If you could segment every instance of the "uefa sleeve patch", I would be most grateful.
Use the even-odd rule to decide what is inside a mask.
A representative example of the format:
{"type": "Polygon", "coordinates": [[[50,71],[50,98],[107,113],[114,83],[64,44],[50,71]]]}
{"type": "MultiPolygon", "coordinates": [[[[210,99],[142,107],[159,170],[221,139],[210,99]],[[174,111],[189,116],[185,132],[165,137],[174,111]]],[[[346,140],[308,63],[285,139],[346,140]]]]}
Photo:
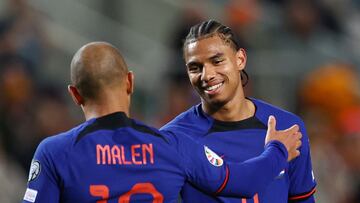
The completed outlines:
{"type": "Polygon", "coordinates": [[[219,167],[223,165],[223,161],[221,157],[220,157],[214,152],[206,146],[204,146],[204,148],[205,154],[209,162],[213,165],[217,167],[219,167]]]}
{"type": "Polygon", "coordinates": [[[35,202],[38,191],[36,190],[32,190],[34,189],[27,188],[23,199],[26,201],[33,203],[35,202]]]}
{"type": "Polygon", "coordinates": [[[32,161],[29,173],[28,182],[35,180],[39,175],[41,170],[41,166],[39,161],[37,160],[32,160],[32,161]]]}

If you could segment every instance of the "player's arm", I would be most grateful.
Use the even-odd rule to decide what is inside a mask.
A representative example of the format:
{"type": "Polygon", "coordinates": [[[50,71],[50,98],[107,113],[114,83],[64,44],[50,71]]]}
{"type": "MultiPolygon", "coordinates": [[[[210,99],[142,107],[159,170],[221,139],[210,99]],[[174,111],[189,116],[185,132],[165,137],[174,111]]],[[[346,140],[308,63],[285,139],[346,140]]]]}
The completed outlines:
{"type": "Polygon", "coordinates": [[[297,131],[296,126],[291,128],[286,131],[275,131],[275,121],[274,119],[268,130],[268,134],[267,138],[268,142],[263,153],[257,157],[253,158],[241,163],[224,163],[222,159],[208,148],[199,145],[193,142],[187,144],[187,148],[183,154],[185,154],[184,158],[186,162],[188,179],[193,184],[206,192],[216,195],[243,197],[251,197],[266,187],[283,169],[287,168],[289,153],[293,158],[299,155],[295,152],[301,143],[298,142],[301,136],[297,131]]]}
{"type": "Polygon", "coordinates": [[[271,183],[276,176],[278,176],[281,171],[287,167],[287,162],[288,154],[284,145],[277,141],[272,141],[267,144],[264,152],[259,156],[248,160],[242,163],[227,163],[226,165],[228,172],[228,181],[225,180],[217,190],[214,194],[223,196],[225,195],[246,197],[250,198],[254,196],[257,192],[263,190],[267,185],[271,183]]]}
{"type": "Polygon", "coordinates": [[[47,150],[47,143],[43,141],[38,147],[35,153],[31,164],[27,186],[24,197],[22,202],[27,203],[31,202],[32,203],[36,202],[37,203],[58,203],[59,201],[60,191],[57,183],[57,179],[55,171],[54,166],[47,150]]]}
{"type": "Polygon", "coordinates": [[[306,131],[304,123],[300,120],[300,130],[304,136],[302,140],[303,144],[300,149],[300,156],[295,159],[289,163],[289,176],[290,180],[289,197],[289,202],[313,203],[315,202],[314,198],[314,194],[316,189],[316,182],[313,173],[311,161],[309,141],[306,131]]]}

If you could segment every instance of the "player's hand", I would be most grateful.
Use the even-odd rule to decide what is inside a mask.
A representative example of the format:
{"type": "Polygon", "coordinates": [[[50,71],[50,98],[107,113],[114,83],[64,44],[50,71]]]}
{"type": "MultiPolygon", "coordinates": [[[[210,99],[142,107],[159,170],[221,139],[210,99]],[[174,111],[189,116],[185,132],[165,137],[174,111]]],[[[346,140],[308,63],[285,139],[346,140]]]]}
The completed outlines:
{"type": "Polygon", "coordinates": [[[300,151],[298,149],[301,145],[302,144],[301,139],[302,135],[300,131],[299,132],[299,127],[298,125],[294,125],[287,129],[278,131],[276,129],[276,120],[274,116],[269,116],[268,123],[268,128],[265,140],[265,145],[269,142],[273,140],[275,140],[279,141],[284,144],[288,152],[288,161],[290,161],[300,155],[300,151]]]}

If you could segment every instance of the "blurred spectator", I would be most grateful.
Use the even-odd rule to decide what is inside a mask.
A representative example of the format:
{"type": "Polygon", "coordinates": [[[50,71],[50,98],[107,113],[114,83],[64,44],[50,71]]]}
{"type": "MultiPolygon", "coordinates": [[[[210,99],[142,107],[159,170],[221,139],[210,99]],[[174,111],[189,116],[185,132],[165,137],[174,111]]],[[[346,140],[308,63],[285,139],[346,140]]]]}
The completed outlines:
{"type": "MultiPolygon", "coordinates": [[[[318,0],[287,0],[281,8],[282,12],[282,18],[283,23],[269,32],[273,34],[271,34],[268,40],[272,41],[270,48],[278,49],[295,50],[301,52],[312,51],[315,55],[319,55],[329,57],[341,57],[338,49],[342,50],[344,47],[340,45],[341,40],[339,33],[341,33],[341,27],[333,14],[326,9],[318,0]]],[[[313,61],[313,58],[309,59],[313,61]]]]}
{"type": "Polygon", "coordinates": [[[182,73],[185,77],[186,76],[186,72],[185,65],[183,59],[183,42],[191,26],[200,22],[204,19],[204,15],[201,10],[194,8],[189,7],[185,7],[181,12],[182,12],[182,17],[179,22],[169,40],[170,48],[172,49],[173,53],[173,54],[168,63],[169,63],[167,74],[178,74],[182,73]]]}
{"type": "Polygon", "coordinates": [[[63,97],[61,91],[54,87],[49,86],[41,89],[38,92],[36,100],[36,103],[34,107],[36,110],[36,114],[34,119],[39,132],[40,140],[48,136],[54,135],[59,133],[74,126],[76,121],[71,117],[69,110],[63,97]],[[48,118],[51,117],[51,119],[48,118]]]}
{"type": "Polygon", "coordinates": [[[335,17],[333,13],[329,12],[318,0],[289,0],[285,5],[286,12],[288,17],[290,30],[297,34],[299,38],[305,38],[311,37],[312,32],[316,32],[320,29],[326,29],[333,32],[339,33],[341,32],[341,28],[335,17]]]}
{"type": "MultiPolygon", "coordinates": [[[[183,56],[183,43],[186,36],[191,26],[200,22],[204,19],[205,15],[201,9],[200,10],[196,7],[191,7],[191,3],[183,7],[181,16],[180,21],[173,32],[170,36],[169,43],[171,49],[173,53],[169,59],[168,63],[168,67],[164,75],[165,80],[164,81],[165,85],[161,87],[163,92],[161,99],[159,99],[160,104],[158,108],[160,108],[162,113],[158,115],[155,122],[151,122],[154,126],[160,127],[175,117],[179,113],[183,111],[192,105],[196,101],[195,97],[191,97],[193,91],[188,81],[188,77],[186,73],[186,67],[184,63],[183,56]]],[[[135,95],[137,94],[135,91],[135,95]]]]}
{"type": "Polygon", "coordinates": [[[24,174],[24,172],[20,166],[3,150],[4,148],[3,144],[1,140],[1,135],[0,137],[0,183],[1,181],[0,190],[0,202],[5,203],[15,203],[20,202],[24,194],[23,191],[19,190],[19,188],[23,188],[24,187],[26,182],[26,178],[24,174]]]}
{"type": "Polygon", "coordinates": [[[340,131],[343,133],[343,137],[339,143],[339,147],[341,151],[341,154],[345,161],[348,166],[349,166],[352,173],[352,180],[350,184],[353,188],[354,192],[353,199],[354,202],[360,202],[360,103],[354,107],[350,107],[342,112],[338,118],[338,122],[340,127],[340,131]]]}
{"type": "MultiPolygon", "coordinates": [[[[61,128],[61,123],[56,120],[56,115],[51,119],[43,119],[40,126],[36,119],[42,109],[37,110],[37,104],[42,100],[39,100],[37,91],[43,77],[42,72],[44,58],[44,51],[45,37],[37,17],[37,13],[28,6],[28,1],[24,0],[9,0],[5,2],[7,7],[5,15],[0,20],[0,114],[5,116],[0,116],[0,131],[1,139],[3,139],[5,152],[21,165],[24,171],[28,171],[31,160],[31,156],[34,152],[35,148],[43,137],[51,134],[42,134],[43,128],[49,121],[58,122],[52,126],[55,130],[61,128]]],[[[44,104],[41,108],[47,108],[44,104]]],[[[67,112],[60,108],[61,112],[67,112]]]]}
{"type": "Polygon", "coordinates": [[[28,1],[24,0],[9,0],[9,9],[10,13],[8,15],[14,19],[14,23],[12,31],[14,36],[15,36],[14,43],[16,45],[19,52],[21,54],[29,60],[35,65],[37,65],[38,61],[41,61],[43,56],[43,48],[46,38],[44,32],[42,28],[42,24],[39,20],[37,12],[36,12],[28,5],[28,1]]]}
{"type": "Polygon", "coordinates": [[[347,4],[346,3],[347,7],[341,7],[339,8],[343,8],[341,18],[342,16],[342,18],[346,33],[346,40],[347,44],[355,54],[355,58],[358,65],[357,69],[360,71],[360,18],[360,1],[356,0],[354,0],[347,4]]]}
{"type": "Polygon", "coordinates": [[[56,89],[49,91],[37,91],[40,89],[36,85],[28,70],[26,61],[20,57],[8,55],[5,59],[0,60],[0,90],[1,94],[0,105],[0,114],[5,116],[1,116],[0,121],[0,133],[3,137],[6,151],[17,161],[18,161],[26,172],[29,168],[32,156],[36,147],[41,140],[46,136],[52,135],[61,131],[69,128],[70,124],[73,124],[65,103],[56,89]]]}
{"type": "Polygon", "coordinates": [[[305,79],[301,92],[301,104],[312,107],[317,109],[327,116],[331,120],[332,124],[336,122],[341,113],[348,109],[356,107],[360,105],[360,86],[358,78],[358,73],[354,71],[354,67],[350,65],[341,63],[335,63],[320,67],[311,72],[305,79]]]}
{"type": "Polygon", "coordinates": [[[291,111],[296,108],[296,99],[294,95],[302,77],[319,65],[332,61],[346,61],[350,63],[355,63],[354,55],[350,49],[345,43],[345,39],[341,27],[332,13],[324,9],[320,1],[304,0],[287,0],[280,6],[278,14],[280,21],[269,27],[262,34],[263,38],[262,43],[257,43],[252,54],[254,59],[249,58],[249,64],[252,64],[252,71],[248,71],[254,74],[257,79],[254,85],[254,91],[255,95],[291,111]],[[283,84],[286,80],[286,85],[283,84]]]}
{"type": "Polygon", "coordinates": [[[240,47],[248,49],[252,48],[252,44],[259,38],[257,30],[258,29],[259,21],[262,16],[263,12],[262,4],[257,0],[244,0],[240,1],[236,0],[230,0],[224,9],[225,17],[228,26],[236,33],[238,42],[242,46],[240,47]]]}
{"type": "Polygon", "coordinates": [[[180,113],[187,109],[196,103],[200,102],[198,97],[195,93],[189,82],[187,75],[184,76],[185,72],[184,69],[184,73],[177,73],[179,74],[174,73],[167,77],[168,79],[167,83],[168,85],[165,96],[163,102],[161,106],[163,113],[159,117],[158,123],[155,123],[156,126],[161,127],[162,126],[174,118],[180,113]]]}
{"type": "MultiPolygon", "coordinates": [[[[37,14],[32,8],[28,6],[28,1],[24,0],[7,0],[8,11],[5,18],[3,23],[6,24],[6,29],[3,30],[4,34],[4,38],[0,37],[0,41],[5,41],[6,45],[6,50],[19,55],[29,62],[30,66],[27,68],[32,68],[36,76],[41,77],[41,68],[43,68],[43,62],[45,57],[44,53],[44,47],[46,44],[46,38],[42,29],[41,24],[38,18],[37,14]]],[[[4,42],[0,42],[0,44],[4,44],[4,42]]],[[[1,22],[0,25],[1,28],[1,22]]]]}
{"type": "Polygon", "coordinates": [[[360,192],[358,187],[359,183],[360,166],[360,132],[359,127],[360,113],[360,89],[358,77],[353,66],[342,63],[332,63],[318,68],[310,73],[305,79],[300,89],[300,110],[307,125],[312,145],[312,155],[315,174],[319,182],[317,196],[318,202],[337,203],[351,203],[359,202],[358,196],[360,192]]]}
{"type": "Polygon", "coordinates": [[[18,190],[26,184],[25,172],[29,166],[29,160],[21,156],[18,156],[18,152],[23,150],[23,142],[25,142],[25,147],[31,145],[33,137],[29,136],[27,139],[17,142],[21,134],[30,135],[34,126],[29,122],[25,122],[31,120],[27,114],[29,112],[31,104],[33,90],[33,86],[31,78],[29,75],[26,61],[22,58],[18,56],[9,54],[10,52],[6,54],[0,55],[0,138],[0,182],[2,183],[0,187],[0,202],[7,202],[12,203],[20,201],[24,193],[18,190]]]}
{"type": "Polygon", "coordinates": [[[0,123],[2,123],[4,135],[4,140],[7,151],[12,154],[15,159],[26,169],[29,167],[31,157],[31,153],[38,142],[36,138],[37,131],[36,130],[33,117],[34,113],[34,84],[29,72],[28,74],[26,63],[22,60],[9,60],[7,61],[2,61],[1,67],[0,80],[1,103],[0,110],[2,115],[7,115],[0,118],[0,123]]]}
{"type": "Polygon", "coordinates": [[[14,41],[14,37],[10,31],[13,25],[13,18],[9,18],[9,17],[0,20],[0,56],[3,56],[9,54],[15,54],[16,52],[16,48],[13,42],[14,41]]]}

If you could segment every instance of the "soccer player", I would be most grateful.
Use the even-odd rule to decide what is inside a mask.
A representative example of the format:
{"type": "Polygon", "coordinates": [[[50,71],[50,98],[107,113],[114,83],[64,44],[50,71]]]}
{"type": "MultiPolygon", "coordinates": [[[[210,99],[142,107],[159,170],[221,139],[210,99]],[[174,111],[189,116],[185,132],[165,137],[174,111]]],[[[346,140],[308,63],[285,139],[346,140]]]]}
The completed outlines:
{"type": "MultiPolygon", "coordinates": [[[[284,129],[295,124],[299,125],[303,136],[302,140],[301,155],[289,163],[267,187],[258,191],[252,198],[228,198],[220,196],[216,197],[204,193],[191,183],[187,183],[181,191],[184,202],[195,202],[260,203],[282,203],[292,201],[308,203],[314,202],[315,182],[312,170],[308,138],[303,121],[297,116],[265,102],[254,98],[245,97],[242,84],[246,84],[247,74],[243,72],[246,64],[246,51],[239,46],[231,29],[224,25],[213,20],[209,20],[192,26],[184,42],[183,52],[189,78],[192,85],[201,98],[201,104],[196,105],[181,114],[160,129],[161,131],[171,132],[178,135],[190,136],[199,142],[211,148],[225,160],[229,162],[240,162],[258,156],[263,150],[263,140],[266,134],[268,115],[274,115],[277,119],[279,129],[284,129]]],[[[248,184],[250,187],[253,183],[250,179],[248,184]]]]}
{"type": "Polygon", "coordinates": [[[196,143],[186,137],[177,137],[172,134],[164,134],[129,117],[130,100],[134,85],[134,75],[128,71],[125,61],[116,48],[105,42],[94,42],[84,46],[74,56],[71,65],[71,77],[72,85],[68,85],[68,90],[76,104],[80,105],[87,121],[66,132],[47,138],[41,142],[36,151],[31,166],[28,185],[23,202],[55,203],[94,202],[102,203],[111,202],[176,202],[180,191],[186,180],[212,194],[237,195],[242,194],[246,195],[253,194],[256,189],[264,187],[288,164],[287,159],[293,159],[299,155],[297,148],[301,145],[299,127],[296,125],[284,131],[276,131],[274,117],[269,118],[270,126],[264,152],[256,158],[241,163],[227,164],[217,155],[207,147],[196,143]],[[247,180],[252,180],[254,185],[248,185],[247,180]]]}

